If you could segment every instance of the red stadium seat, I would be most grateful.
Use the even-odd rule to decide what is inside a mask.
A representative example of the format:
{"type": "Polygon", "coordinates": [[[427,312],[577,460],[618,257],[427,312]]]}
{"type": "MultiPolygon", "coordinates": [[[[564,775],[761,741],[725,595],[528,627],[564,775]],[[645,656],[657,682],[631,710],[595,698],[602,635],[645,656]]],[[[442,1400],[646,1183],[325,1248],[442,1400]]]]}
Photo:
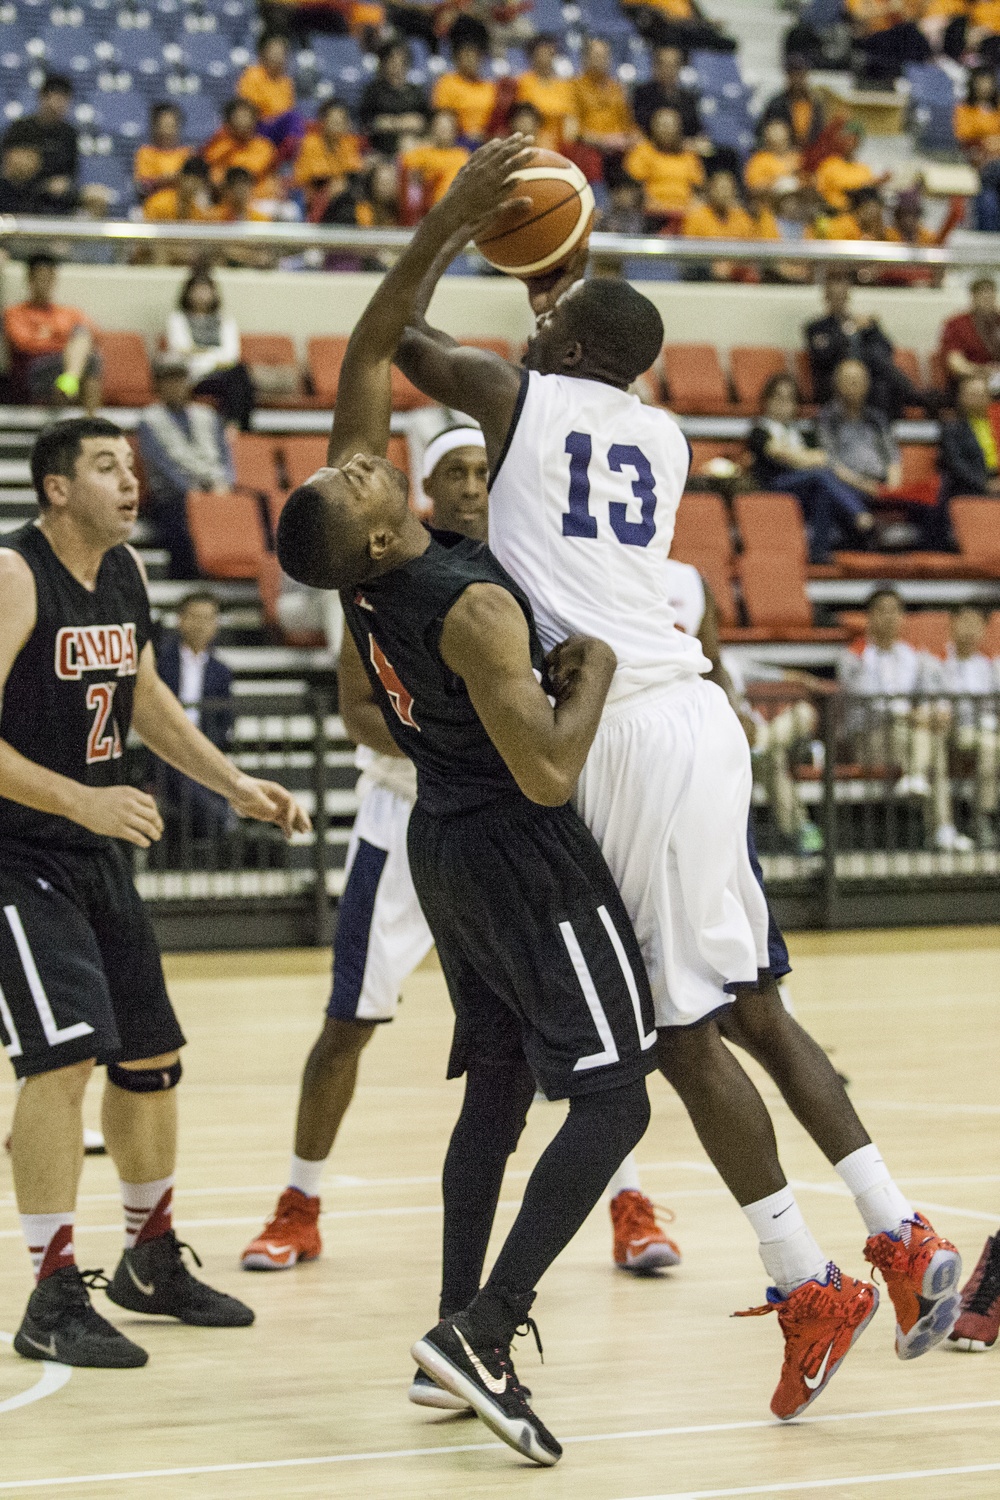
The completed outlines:
{"type": "Polygon", "coordinates": [[[746,554],[738,561],[744,601],[754,638],[781,641],[825,641],[846,639],[845,632],[840,628],[814,627],[812,607],[806,591],[805,567],[797,568],[791,555],[758,551],[746,554]]]}
{"type": "Polygon", "coordinates": [[[950,616],[947,610],[917,610],[906,614],[902,628],[902,639],[917,650],[924,651],[943,658],[950,638],[950,616]]]}
{"type": "Polygon", "coordinates": [[[307,368],[317,400],[332,408],[335,403],[341,367],[349,340],[346,336],[317,336],[309,339],[307,345],[307,368]]]}
{"type": "Polygon", "coordinates": [[[773,555],[788,554],[794,559],[796,566],[805,569],[808,563],[808,539],[799,503],[794,496],[782,493],[762,492],[751,492],[736,496],[734,503],[734,512],[743,543],[745,553],[762,551],[773,555]]]}
{"type": "Polygon", "coordinates": [[[709,344],[665,344],[662,353],[662,367],[668,403],[672,409],[680,413],[725,414],[733,411],[726,378],[715,347],[709,344]]]}
{"type": "Polygon", "coordinates": [[[890,501],[899,500],[917,504],[936,505],[940,488],[940,476],[937,469],[937,448],[931,444],[904,444],[900,445],[900,453],[902,474],[900,486],[892,491],[887,491],[884,497],[890,501]]]}
{"type": "Polygon", "coordinates": [[[951,521],[963,561],[984,577],[1000,577],[1000,529],[997,524],[1000,513],[1000,502],[994,499],[975,497],[957,497],[950,502],[951,521]]]}
{"type": "Polygon", "coordinates": [[[302,406],[304,395],[300,370],[293,340],[288,335],[268,334],[243,334],[241,340],[241,357],[250,368],[253,376],[259,404],[265,407],[281,408],[302,406]]]}
{"type": "Polygon", "coordinates": [[[761,399],[763,388],[774,375],[788,373],[788,362],[786,352],[777,346],[733,347],[730,351],[730,370],[739,408],[742,414],[755,415],[761,411],[761,399]]]}
{"type": "Polygon", "coordinates": [[[278,480],[275,461],[276,440],[271,436],[238,432],[232,442],[237,487],[261,494],[266,494],[277,488],[278,480]]]}
{"type": "Polygon", "coordinates": [[[706,553],[702,555],[692,554],[683,559],[698,570],[713,596],[716,604],[719,624],[726,627],[736,626],[738,617],[729,565],[715,553],[706,553]]]}
{"type": "Polygon", "coordinates": [[[993,611],[988,618],[986,633],[980,649],[987,655],[995,658],[1000,656],[1000,611],[993,611]]]}
{"type": "Polygon", "coordinates": [[[678,560],[693,563],[697,557],[716,556],[727,569],[732,564],[733,546],[726,506],[720,496],[710,493],[688,493],[683,494],[677,514],[670,554],[678,560]]]}
{"type": "Polygon", "coordinates": [[[922,389],[924,385],[924,378],[918,354],[915,350],[907,348],[898,348],[894,350],[893,359],[896,367],[902,371],[918,389],[922,389]]]}
{"type": "Polygon", "coordinates": [[[715,458],[724,458],[739,466],[746,462],[746,448],[743,442],[736,440],[720,440],[716,441],[695,439],[690,441],[691,455],[688,483],[697,483],[698,479],[706,476],[707,467],[715,458]]]}
{"type": "Polygon", "coordinates": [[[256,579],[266,550],[260,513],[255,497],[240,493],[222,495],[192,490],[187,496],[186,504],[188,525],[200,573],[207,577],[221,579],[256,579]]]}
{"type": "Polygon", "coordinates": [[[138,333],[105,331],[96,332],[95,343],[103,361],[102,398],[107,406],[146,406],[155,399],[150,362],[144,341],[138,333]]]}
{"type": "Polygon", "coordinates": [[[289,490],[302,484],[321,467],[326,464],[328,445],[328,436],[292,436],[277,440],[284,463],[284,474],[289,490]]]}

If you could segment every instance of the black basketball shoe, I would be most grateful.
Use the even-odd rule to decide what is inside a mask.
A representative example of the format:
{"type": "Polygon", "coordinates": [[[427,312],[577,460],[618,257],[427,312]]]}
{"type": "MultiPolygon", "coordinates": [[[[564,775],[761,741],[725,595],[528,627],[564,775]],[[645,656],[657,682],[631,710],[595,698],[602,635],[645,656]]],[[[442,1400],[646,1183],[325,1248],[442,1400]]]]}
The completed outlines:
{"type": "Polygon", "coordinates": [[[439,1385],[423,1369],[418,1368],[409,1387],[408,1398],[413,1404],[432,1409],[473,1414],[470,1404],[466,1399],[439,1385]]]}
{"type": "Polygon", "coordinates": [[[73,1366],[107,1368],[134,1368],[144,1366],[148,1360],[147,1351],[128,1339],[91,1306],[88,1288],[109,1286],[101,1271],[80,1271],[74,1264],[61,1268],[38,1283],[31,1295],[20,1327],[14,1338],[13,1347],[23,1357],[36,1360],[50,1360],[73,1366]]]}
{"type": "MultiPolygon", "coordinates": [[[[461,1312],[441,1321],[413,1346],[411,1353],[418,1365],[441,1387],[466,1401],[487,1425],[506,1443],[532,1461],[543,1466],[553,1466],[562,1454],[562,1447],[547,1430],[529,1406],[524,1388],[519,1384],[510,1355],[510,1346],[488,1341],[476,1333],[466,1312],[461,1312]]],[[[527,1324],[534,1330],[533,1321],[529,1319],[527,1324]]]]}
{"type": "Polygon", "coordinates": [[[208,1327],[241,1327],[253,1324],[255,1315],[251,1309],[233,1297],[215,1290],[195,1278],[188,1270],[182,1258],[182,1250],[188,1249],[199,1268],[202,1263],[192,1248],[180,1242],[172,1230],[163,1235],[125,1250],[112,1281],[107,1287],[107,1295],[116,1305],[138,1313],[172,1316],[187,1324],[208,1327]]]}

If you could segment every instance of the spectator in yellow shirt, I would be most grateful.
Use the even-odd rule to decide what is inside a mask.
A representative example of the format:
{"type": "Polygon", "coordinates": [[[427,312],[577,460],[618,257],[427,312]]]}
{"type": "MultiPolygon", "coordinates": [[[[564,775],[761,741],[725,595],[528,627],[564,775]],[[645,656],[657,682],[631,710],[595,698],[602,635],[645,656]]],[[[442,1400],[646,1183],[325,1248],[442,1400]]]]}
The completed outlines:
{"type": "Polygon", "coordinates": [[[264,32],[257,45],[258,62],[247,67],[238,81],[237,94],[252,104],[258,112],[258,130],[287,156],[292,155],[306,128],[307,122],[302,112],[296,108],[295,82],[288,71],[288,43],[286,37],[264,32]]]}
{"type": "Polygon", "coordinates": [[[660,108],[654,112],[650,122],[649,137],[641,139],[627,154],[623,162],[624,172],[644,186],[644,206],[652,227],[659,226],[667,217],[679,215],[690,207],[695,190],[703,184],[705,175],[701,160],[694,152],[683,149],[681,116],[676,109],[660,108]]]}
{"type": "Polygon", "coordinates": [[[436,110],[431,119],[427,142],[403,152],[400,158],[400,165],[419,185],[421,196],[420,212],[424,213],[441,200],[470,155],[468,148],[457,144],[457,129],[455,115],[450,110],[436,110]]]}
{"type": "Polygon", "coordinates": [[[517,79],[515,99],[518,103],[531,103],[541,116],[541,124],[536,141],[537,146],[558,151],[566,134],[575,135],[575,123],[573,119],[574,89],[572,80],[558,76],[555,67],[559,44],[553,36],[538,35],[529,45],[528,52],[531,68],[517,79]]]}
{"type": "Polygon", "coordinates": [[[779,180],[797,176],[800,164],[800,153],[793,148],[788,124],[781,118],[772,118],[762,127],[760,148],[747,161],[743,179],[749,192],[772,191],[779,180]]]}
{"type": "MultiPolygon", "coordinates": [[[[771,234],[762,234],[748,212],[738,202],[736,177],[726,169],[714,169],[709,177],[705,192],[705,201],[692,207],[684,217],[682,232],[685,237],[712,239],[745,239],[772,238],[771,234]]],[[[725,281],[746,281],[759,279],[755,269],[733,261],[719,259],[706,265],[692,266],[686,273],[686,279],[725,281]]]]}
{"type": "Polygon", "coordinates": [[[840,151],[825,158],[818,167],[815,176],[815,185],[822,198],[831,209],[844,212],[849,206],[849,194],[864,187],[876,185],[880,180],[871,168],[855,159],[863,137],[859,127],[850,122],[843,127],[840,151]]]}
{"type": "Polygon", "coordinates": [[[1000,0],[974,0],[971,9],[966,37],[966,45],[975,49],[978,53],[983,64],[995,69],[1000,63],[1000,0]]]}
{"type": "Polygon", "coordinates": [[[478,144],[483,138],[495,105],[497,88],[495,83],[480,76],[485,56],[484,50],[473,39],[464,39],[453,49],[454,71],[441,76],[434,87],[431,102],[436,110],[451,110],[456,117],[459,133],[469,144],[478,144]]]}
{"type": "Polygon", "coordinates": [[[953,118],[953,133],[972,162],[977,165],[1000,156],[1000,93],[993,68],[980,67],[971,71],[968,80],[966,99],[955,107],[953,118]]]}
{"type": "Polygon", "coordinates": [[[589,37],[585,44],[583,54],[583,73],[572,83],[573,99],[571,113],[576,121],[579,140],[597,150],[604,158],[621,156],[637,138],[638,132],[622,86],[614,76],[610,44],[602,37],[589,37]]]}
{"type": "Polygon", "coordinates": [[[254,105],[242,98],[233,98],[227,104],[223,112],[224,124],[206,144],[202,154],[209,165],[215,184],[220,186],[227,170],[232,166],[243,166],[254,178],[258,197],[269,197],[277,194],[277,183],[272,174],[278,159],[278,152],[273,143],[258,131],[258,112],[254,105]]]}
{"type": "MultiPolygon", "coordinates": [[[[220,193],[219,200],[212,212],[213,219],[220,223],[239,223],[270,222],[273,216],[254,203],[254,178],[244,167],[232,167],[227,170],[220,193]]],[[[274,248],[238,241],[224,247],[218,260],[218,264],[257,269],[272,269],[277,264],[278,253],[274,248]]]]}
{"type": "Polygon", "coordinates": [[[351,176],[362,170],[363,162],[359,137],[351,131],[351,120],[346,106],[339,101],[331,99],[324,102],[318,111],[314,128],[308,131],[303,140],[294,167],[293,178],[295,185],[305,190],[308,217],[313,197],[317,191],[325,191],[331,179],[351,176]]]}
{"type": "Polygon", "coordinates": [[[210,171],[202,157],[190,157],[179,169],[174,186],[161,189],[147,197],[143,209],[143,218],[152,222],[209,222],[213,217],[210,196],[210,171]]]}
{"type": "Polygon", "coordinates": [[[193,149],[180,143],[182,117],[178,106],[168,103],[161,103],[153,106],[150,112],[150,143],[140,146],[135,153],[133,174],[138,198],[143,201],[152,194],[175,186],[179,172],[192,153],[193,149]]]}

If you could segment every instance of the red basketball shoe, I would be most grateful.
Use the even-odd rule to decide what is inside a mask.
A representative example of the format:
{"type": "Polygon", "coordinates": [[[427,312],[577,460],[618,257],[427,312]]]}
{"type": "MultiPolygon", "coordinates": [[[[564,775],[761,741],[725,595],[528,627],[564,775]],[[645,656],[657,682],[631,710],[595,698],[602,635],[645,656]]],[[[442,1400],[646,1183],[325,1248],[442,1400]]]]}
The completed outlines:
{"type": "Polygon", "coordinates": [[[622,1190],[611,1200],[610,1210],[614,1233],[613,1259],[617,1267],[634,1273],[645,1274],[661,1268],[680,1265],[682,1259],[680,1249],[664,1232],[657,1222],[655,1204],[638,1190],[622,1190]]]}
{"type": "Polygon", "coordinates": [[[944,1340],[951,1331],[960,1310],[958,1288],[961,1272],[961,1258],[955,1246],[937,1234],[923,1215],[917,1214],[913,1220],[905,1221],[897,1233],[881,1232],[868,1238],[864,1252],[865,1257],[883,1276],[896,1312],[896,1352],[900,1359],[916,1358],[944,1340]]]}
{"type": "Polygon", "coordinates": [[[241,1258],[242,1269],[272,1271],[290,1268],[299,1262],[318,1258],[322,1247],[318,1224],[320,1197],[309,1197],[292,1187],[282,1193],[273,1216],[267,1221],[261,1235],[248,1246],[241,1258]]]}
{"type": "Polygon", "coordinates": [[[948,1338],[966,1352],[985,1352],[994,1346],[1000,1333],[1000,1235],[988,1238],[978,1263],[961,1294],[961,1312],[948,1338]]]}
{"type": "Polygon", "coordinates": [[[877,1309],[879,1296],[875,1285],[846,1276],[833,1263],[828,1264],[826,1281],[809,1280],[785,1296],[773,1287],[768,1289],[766,1305],[733,1314],[737,1316],[761,1316],[776,1310],[786,1345],[780,1379],[769,1406],[774,1415],[784,1421],[798,1417],[825,1389],[855,1341],[859,1338],[877,1309]]]}

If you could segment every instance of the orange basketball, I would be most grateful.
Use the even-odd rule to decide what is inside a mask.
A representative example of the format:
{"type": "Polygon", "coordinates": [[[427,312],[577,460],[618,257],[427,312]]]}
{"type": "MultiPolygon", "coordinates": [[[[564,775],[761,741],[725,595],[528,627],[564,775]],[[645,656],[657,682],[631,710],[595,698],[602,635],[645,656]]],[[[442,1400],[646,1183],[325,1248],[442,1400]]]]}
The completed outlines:
{"type": "Polygon", "coordinates": [[[476,239],[477,248],[493,266],[515,276],[530,277],[554,270],[567,260],[589,236],[595,209],[593,192],[582,171],[561,154],[543,149],[534,149],[528,165],[512,173],[516,196],[531,199],[530,206],[507,209],[476,239]]]}

